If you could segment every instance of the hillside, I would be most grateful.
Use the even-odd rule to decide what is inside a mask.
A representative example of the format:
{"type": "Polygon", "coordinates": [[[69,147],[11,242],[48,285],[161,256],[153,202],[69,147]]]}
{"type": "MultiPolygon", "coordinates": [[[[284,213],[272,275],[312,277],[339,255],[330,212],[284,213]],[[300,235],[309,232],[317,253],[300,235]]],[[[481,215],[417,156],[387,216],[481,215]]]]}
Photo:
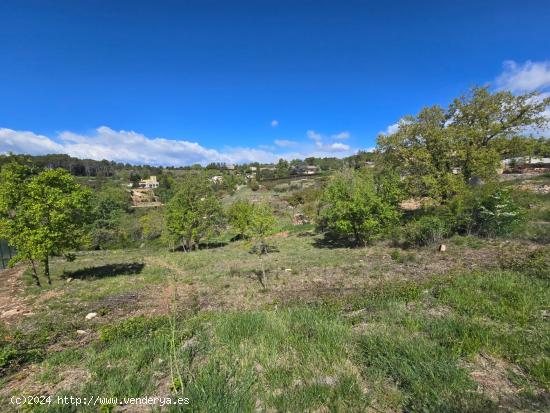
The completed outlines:
{"type": "MultiPolygon", "coordinates": [[[[6,399],[14,394],[61,395],[96,395],[104,398],[104,411],[150,411],[146,405],[138,408],[122,398],[148,396],[189,398],[190,405],[165,406],[163,411],[375,411],[544,411],[550,403],[549,338],[548,310],[550,302],[547,241],[541,238],[550,224],[548,193],[524,192],[531,204],[528,223],[513,238],[487,239],[470,236],[455,236],[442,242],[447,250],[440,253],[437,245],[404,249],[385,241],[362,248],[350,248],[329,244],[308,225],[294,226],[282,219],[279,230],[267,239],[271,251],[263,258],[267,271],[264,288],[260,282],[258,255],[250,254],[250,242],[222,240],[193,253],[171,252],[152,246],[134,249],[79,252],[72,263],[58,257],[51,262],[53,285],[40,288],[33,285],[30,270],[22,266],[1,273],[0,307],[2,311],[0,396],[2,404],[16,410],[6,399]],[[546,261],[542,260],[534,251],[545,251],[546,261]]],[[[98,411],[98,406],[63,406],[54,403],[30,408],[35,412],[98,411]]],[[[525,181],[509,181],[508,186],[529,188],[547,185],[549,179],[541,176],[525,181]]],[[[233,197],[280,197],[275,191],[253,193],[245,188],[233,197]]]]}

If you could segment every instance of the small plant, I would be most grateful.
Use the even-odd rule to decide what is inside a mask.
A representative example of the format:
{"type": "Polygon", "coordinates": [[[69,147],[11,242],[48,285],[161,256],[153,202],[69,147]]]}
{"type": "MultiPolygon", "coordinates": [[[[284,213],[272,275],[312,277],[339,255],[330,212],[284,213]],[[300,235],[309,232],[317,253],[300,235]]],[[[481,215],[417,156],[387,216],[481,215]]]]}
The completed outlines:
{"type": "Polygon", "coordinates": [[[273,230],[275,223],[275,218],[271,209],[266,203],[262,205],[255,205],[250,229],[253,242],[252,252],[258,255],[261,265],[261,273],[260,282],[265,289],[267,283],[265,266],[263,257],[269,253],[269,247],[266,242],[266,238],[273,230]]]}
{"type": "Polygon", "coordinates": [[[476,214],[478,220],[479,232],[483,235],[491,236],[502,235],[508,235],[516,228],[523,218],[523,213],[513,200],[508,192],[504,190],[498,189],[493,192],[488,194],[479,204],[476,214]]]}

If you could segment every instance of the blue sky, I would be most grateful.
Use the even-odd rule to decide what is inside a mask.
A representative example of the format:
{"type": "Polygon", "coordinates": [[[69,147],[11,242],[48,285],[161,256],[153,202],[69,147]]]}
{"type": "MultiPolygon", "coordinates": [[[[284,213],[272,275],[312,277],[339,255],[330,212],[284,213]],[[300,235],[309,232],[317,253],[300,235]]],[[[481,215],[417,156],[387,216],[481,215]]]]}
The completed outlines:
{"type": "Polygon", "coordinates": [[[378,134],[406,114],[416,113],[423,105],[445,104],[475,84],[491,83],[494,87],[547,92],[550,82],[550,1],[386,1],[207,1],[32,1],[0,2],[0,151],[39,153],[64,152],[78,156],[157,164],[183,164],[214,161],[268,161],[281,156],[341,156],[374,146],[378,134]]]}

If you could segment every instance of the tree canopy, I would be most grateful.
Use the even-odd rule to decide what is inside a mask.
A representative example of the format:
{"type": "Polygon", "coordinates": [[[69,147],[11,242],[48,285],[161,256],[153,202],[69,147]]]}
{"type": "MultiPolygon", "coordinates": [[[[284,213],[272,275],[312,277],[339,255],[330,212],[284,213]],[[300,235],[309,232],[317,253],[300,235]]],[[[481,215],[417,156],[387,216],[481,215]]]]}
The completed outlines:
{"type": "Polygon", "coordinates": [[[487,87],[475,87],[467,94],[456,99],[445,109],[439,106],[423,108],[418,115],[405,117],[400,121],[398,131],[389,135],[379,135],[378,148],[383,165],[388,168],[397,171],[403,178],[403,182],[411,195],[447,198],[457,191],[461,184],[475,178],[486,180],[494,178],[500,165],[503,148],[503,141],[507,142],[525,131],[541,129],[549,123],[544,111],[550,103],[550,98],[543,99],[536,93],[530,93],[518,96],[506,91],[491,93],[487,87]]]}
{"type": "Polygon", "coordinates": [[[171,198],[166,207],[165,228],[165,233],[172,247],[181,246],[188,251],[197,248],[201,239],[216,232],[220,227],[223,221],[223,210],[219,199],[216,195],[207,179],[201,176],[194,176],[181,182],[174,196],[171,198]]]}
{"type": "MultiPolygon", "coordinates": [[[[12,163],[4,166],[0,174],[0,236],[7,239],[10,245],[15,246],[17,251],[14,261],[26,260],[39,261],[44,264],[44,273],[50,284],[49,269],[49,256],[60,255],[78,247],[84,232],[84,224],[88,218],[90,191],[78,185],[70,174],[62,169],[45,170],[35,175],[28,167],[12,163]]],[[[36,281],[39,285],[38,277],[35,272],[36,281]]]]}

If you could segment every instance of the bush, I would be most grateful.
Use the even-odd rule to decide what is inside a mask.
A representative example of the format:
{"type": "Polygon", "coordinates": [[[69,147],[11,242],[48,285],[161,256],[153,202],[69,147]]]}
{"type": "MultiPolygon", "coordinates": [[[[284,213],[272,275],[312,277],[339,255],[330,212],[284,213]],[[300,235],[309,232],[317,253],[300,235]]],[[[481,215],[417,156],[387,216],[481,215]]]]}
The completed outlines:
{"type": "Polygon", "coordinates": [[[257,191],[259,190],[259,186],[258,182],[254,179],[253,179],[248,182],[248,187],[253,191],[257,191]]]}
{"type": "Polygon", "coordinates": [[[419,219],[411,222],[404,226],[401,235],[401,242],[407,246],[422,246],[431,244],[439,241],[449,235],[450,231],[449,225],[440,217],[433,215],[425,215],[419,219]]]}
{"type": "Polygon", "coordinates": [[[496,189],[495,191],[488,193],[485,197],[481,199],[475,211],[476,223],[480,234],[488,236],[509,235],[518,225],[522,221],[523,215],[519,207],[512,199],[510,195],[507,191],[500,189],[496,189]]]}
{"type": "Polygon", "coordinates": [[[384,234],[399,221],[399,214],[395,207],[383,198],[377,191],[372,174],[367,171],[361,172],[346,170],[334,176],[325,189],[321,199],[321,207],[319,213],[319,223],[320,229],[328,230],[329,235],[340,238],[347,241],[351,240],[356,244],[365,244],[384,234]]]}

